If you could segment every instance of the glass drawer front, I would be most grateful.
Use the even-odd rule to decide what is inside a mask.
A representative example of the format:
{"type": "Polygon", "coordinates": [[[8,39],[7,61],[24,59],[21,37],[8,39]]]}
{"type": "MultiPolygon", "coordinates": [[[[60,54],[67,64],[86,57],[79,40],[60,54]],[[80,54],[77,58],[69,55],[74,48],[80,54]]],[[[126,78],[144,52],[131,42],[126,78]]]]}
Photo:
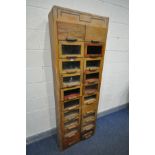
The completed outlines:
{"type": "Polygon", "coordinates": [[[98,84],[93,84],[84,86],[84,94],[86,95],[90,95],[96,93],[99,89],[99,84],[97,83],[98,84]]]}
{"type": "Polygon", "coordinates": [[[83,57],[84,49],[84,44],[81,42],[77,42],[71,43],[63,41],[59,42],[59,50],[60,58],[70,58],[83,57]]]}
{"type": "Polygon", "coordinates": [[[104,49],[102,44],[85,44],[85,56],[88,57],[94,57],[103,56],[104,49]]]}
{"type": "Polygon", "coordinates": [[[61,98],[62,102],[64,100],[69,100],[77,98],[81,96],[82,95],[81,88],[82,87],[76,87],[72,88],[66,89],[61,89],[61,98]]]}
{"type": "Polygon", "coordinates": [[[60,62],[60,73],[67,74],[73,74],[78,73],[82,71],[82,61],[84,60],[80,59],[71,59],[69,60],[59,60],[60,62]]]}
{"type": "Polygon", "coordinates": [[[100,76],[99,72],[94,72],[96,73],[88,73],[84,75],[84,83],[87,84],[91,84],[99,82],[100,78],[100,76]]]}
{"type": "Polygon", "coordinates": [[[67,73],[66,75],[62,75],[62,85],[61,83],[62,88],[68,88],[77,86],[81,86],[80,85],[82,82],[82,76],[79,74],[71,74],[73,75],[69,74],[69,76],[67,73]]]}
{"type": "Polygon", "coordinates": [[[102,59],[98,58],[96,59],[86,58],[84,62],[84,69],[86,73],[94,72],[98,71],[102,69],[101,67],[102,63],[102,59]]]}
{"type": "Polygon", "coordinates": [[[80,107],[80,103],[81,101],[79,97],[78,99],[77,99],[66,101],[63,103],[62,103],[64,107],[62,108],[64,108],[64,112],[68,112],[69,111],[74,110],[80,107]]]}

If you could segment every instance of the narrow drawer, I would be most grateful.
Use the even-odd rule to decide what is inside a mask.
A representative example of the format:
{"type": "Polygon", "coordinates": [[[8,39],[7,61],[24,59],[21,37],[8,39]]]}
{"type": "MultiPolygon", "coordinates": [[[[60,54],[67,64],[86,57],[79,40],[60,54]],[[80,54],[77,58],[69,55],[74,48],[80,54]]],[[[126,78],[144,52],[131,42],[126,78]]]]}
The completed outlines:
{"type": "Polygon", "coordinates": [[[85,73],[89,73],[99,71],[102,69],[102,65],[103,61],[101,58],[86,58],[84,61],[84,69],[85,73]]]}
{"type": "Polygon", "coordinates": [[[96,71],[98,72],[95,72],[91,73],[93,72],[87,73],[85,73],[84,76],[84,82],[86,85],[91,84],[97,83],[100,82],[101,76],[100,77],[100,72],[96,71]]]}
{"type": "Polygon", "coordinates": [[[81,127],[78,125],[80,125],[80,121],[79,120],[81,119],[76,119],[78,120],[73,120],[69,122],[64,123],[64,129],[65,133],[66,133],[76,128],[77,128],[81,127]]]}
{"type": "Polygon", "coordinates": [[[95,103],[96,102],[97,104],[98,100],[98,93],[94,93],[96,94],[88,95],[84,96],[83,99],[83,105],[90,105],[95,103]]]}
{"type": "Polygon", "coordinates": [[[65,113],[64,114],[64,119],[63,119],[65,123],[71,121],[76,120],[80,118],[80,109],[75,109],[77,110],[73,110],[69,112],[65,113]]]}
{"type": "Polygon", "coordinates": [[[72,58],[83,57],[84,51],[84,43],[82,42],[73,42],[63,41],[59,41],[59,57],[62,58],[72,58]]]}
{"type": "Polygon", "coordinates": [[[62,102],[62,105],[64,106],[62,106],[64,113],[77,109],[79,109],[81,105],[81,98],[75,98],[77,99],[69,100],[62,102]]]}
{"type": "Polygon", "coordinates": [[[61,77],[61,88],[69,88],[77,86],[80,86],[82,82],[82,74],[78,73],[74,74],[62,74],[61,77]]]}
{"type": "Polygon", "coordinates": [[[77,98],[81,96],[82,95],[82,91],[81,86],[79,87],[80,86],[72,88],[61,89],[61,98],[62,102],[64,100],[69,100],[77,98]]]}
{"type": "Polygon", "coordinates": [[[94,133],[94,130],[91,130],[83,134],[81,135],[83,136],[81,136],[83,140],[86,139],[90,138],[94,133]]]}
{"type": "Polygon", "coordinates": [[[96,84],[87,85],[83,86],[84,95],[91,95],[99,91],[100,85],[99,83],[94,83],[96,84]]]}
{"type": "Polygon", "coordinates": [[[93,130],[95,127],[95,123],[90,123],[88,124],[84,126],[83,125],[81,131],[84,132],[88,132],[86,131],[93,130]]]}
{"type": "Polygon", "coordinates": [[[85,43],[85,57],[99,57],[103,56],[104,52],[104,47],[102,42],[102,44],[100,43],[95,43],[97,44],[93,43],[85,43]]]}
{"type": "Polygon", "coordinates": [[[89,114],[85,116],[83,116],[82,121],[82,125],[85,125],[91,122],[97,121],[96,120],[96,113],[91,113],[93,114],[89,114]]]}
{"type": "Polygon", "coordinates": [[[82,108],[82,113],[84,117],[88,116],[92,114],[96,113],[97,107],[97,103],[90,105],[86,105],[88,106],[84,105],[82,108]]]}
{"type": "Polygon", "coordinates": [[[105,42],[106,41],[107,29],[102,27],[98,27],[90,26],[87,25],[86,27],[86,31],[85,40],[88,41],[101,42],[105,42]]]}
{"type": "Polygon", "coordinates": [[[76,59],[70,58],[72,59],[63,59],[59,60],[60,74],[63,74],[61,73],[66,74],[73,74],[78,73],[83,71],[83,59],[76,59]]]}
{"type": "Polygon", "coordinates": [[[70,42],[75,41],[83,41],[85,37],[85,26],[83,25],[71,23],[65,22],[59,22],[61,21],[57,22],[57,28],[58,40],[63,40],[72,41],[70,42]]]}

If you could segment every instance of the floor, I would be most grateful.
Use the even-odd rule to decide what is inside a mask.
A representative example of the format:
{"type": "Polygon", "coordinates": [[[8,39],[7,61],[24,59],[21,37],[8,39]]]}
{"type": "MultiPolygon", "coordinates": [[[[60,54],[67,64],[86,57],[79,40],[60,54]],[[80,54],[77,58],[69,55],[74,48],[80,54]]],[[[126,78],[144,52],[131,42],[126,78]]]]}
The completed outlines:
{"type": "Polygon", "coordinates": [[[126,108],[124,109],[119,111],[103,117],[99,118],[97,121],[96,133],[90,138],[86,140],[76,144],[66,150],[62,152],[60,152],[57,146],[56,139],[56,135],[54,135],[50,137],[40,141],[34,143],[27,146],[27,155],[128,155],[129,153],[129,110],[130,109],[126,108]]]}

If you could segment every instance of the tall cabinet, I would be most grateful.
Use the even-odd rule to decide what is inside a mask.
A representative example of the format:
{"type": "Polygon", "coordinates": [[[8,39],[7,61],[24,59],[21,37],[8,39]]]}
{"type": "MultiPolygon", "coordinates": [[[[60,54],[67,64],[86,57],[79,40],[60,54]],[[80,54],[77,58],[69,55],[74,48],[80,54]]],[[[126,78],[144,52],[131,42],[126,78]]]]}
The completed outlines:
{"type": "Polygon", "coordinates": [[[93,135],[95,131],[97,113],[100,90],[102,75],[103,64],[106,44],[106,40],[108,28],[108,24],[109,18],[64,8],[56,6],[54,6],[48,15],[49,19],[49,25],[51,45],[52,60],[55,98],[56,116],[58,143],[61,150],[63,150],[78,142],[82,140],[87,139],[93,135]]]}

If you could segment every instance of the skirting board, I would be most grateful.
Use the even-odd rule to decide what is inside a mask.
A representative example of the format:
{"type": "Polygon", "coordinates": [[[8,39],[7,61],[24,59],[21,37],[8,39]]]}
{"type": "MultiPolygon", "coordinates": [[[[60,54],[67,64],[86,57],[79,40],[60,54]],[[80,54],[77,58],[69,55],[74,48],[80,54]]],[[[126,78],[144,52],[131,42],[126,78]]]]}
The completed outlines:
{"type": "MultiPolygon", "coordinates": [[[[40,133],[33,136],[31,136],[27,138],[26,139],[26,145],[29,145],[30,144],[38,141],[51,136],[55,134],[56,134],[56,128],[53,128],[53,129],[40,133]]],[[[120,110],[129,106],[129,103],[127,103],[122,105],[121,105],[110,109],[102,112],[98,113],[97,118],[99,118],[110,114],[114,112],[116,112],[120,110]]]]}

